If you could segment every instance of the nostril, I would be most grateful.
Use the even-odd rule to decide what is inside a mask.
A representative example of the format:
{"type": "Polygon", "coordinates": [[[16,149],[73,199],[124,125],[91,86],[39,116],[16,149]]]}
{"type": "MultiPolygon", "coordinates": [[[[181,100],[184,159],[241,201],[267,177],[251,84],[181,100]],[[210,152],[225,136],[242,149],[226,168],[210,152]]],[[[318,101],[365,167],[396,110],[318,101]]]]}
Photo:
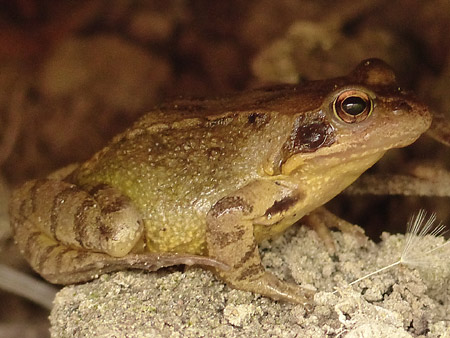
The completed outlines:
{"type": "Polygon", "coordinates": [[[393,103],[393,113],[397,115],[398,114],[404,112],[408,112],[412,111],[412,107],[405,101],[403,100],[399,100],[393,103]]]}

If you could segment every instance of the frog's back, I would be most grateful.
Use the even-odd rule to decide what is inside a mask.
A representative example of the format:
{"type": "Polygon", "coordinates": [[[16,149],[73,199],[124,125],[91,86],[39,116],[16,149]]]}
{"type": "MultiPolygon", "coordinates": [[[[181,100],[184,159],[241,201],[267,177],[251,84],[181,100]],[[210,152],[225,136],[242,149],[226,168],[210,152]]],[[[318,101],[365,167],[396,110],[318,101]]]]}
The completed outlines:
{"type": "MultiPolygon", "coordinates": [[[[77,175],[80,184],[108,183],[112,184],[138,200],[141,193],[134,190],[147,189],[158,195],[157,200],[165,199],[161,195],[172,195],[178,204],[196,199],[200,196],[209,196],[213,199],[225,193],[228,187],[234,189],[263,173],[262,164],[269,155],[280,148],[291,130],[295,117],[300,111],[312,109],[309,104],[289,106],[288,101],[296,91],[296,86],[282,85],[214,99],[180,99],[164,105],[144,116],[125,132],[115,137],[110,144],[83,165],[77,175]]],[[[148,201],[154,198],[144,198],[148,201]]],[[[145,207],[143,200],[141,205],[145,207]]]]}
{"type": "Polygon", "coordinates": [[[164,105],[144,116],[125,132],[115,137],[110,144],[83,165],[78,174],[79,183],[91,184],[97,180],[102,181],[106,180],[118,188],[129,189],[129,194],[133,195],[134,180],[146,185],[158,186],[166,192],[167,184],[178,191],[177,182],[186,187],[188,181],[197,185],[198,180],[202,181],[205,192],[218,191],[226,188],[226,184],[221,184],[222,180],[230,182],[234,187],[262,173],[262,164],[271,153],[279,151],[289,135],[298,116],[313,111],[319,107],[324,97],[335,84],[322,81],[314,81],[305,86],[281,85],[263,88],[215,99],[180,99],[164,105]],[[114,180],[113,175],[120,175],[114,180]]]}
{"type": "Polygon", "coordinates": [[[76,184],[94,186],[98,184],[107,184],[117,189],[132,199],[143,214],[148,239],[152,238],[154,251],[185,251],[195,253],[203,252],[204,248],[205,217],[211,206],[221,198],[262,175],[262,162],[273,149],[277,149],[284,140],[279,131],[290,129],[291,121],[286,118],[280,118],[277,111],[259,110],[247,110],[241,106],[241,110],[228,109],[227,102],[214,101],[208,102],[204,114],[194,113],[179,104],[176,108],[166,107],[150,113],[137,122],[130,130],[116,137],[111,144],[83,165],[76,175],[76,184]]]}

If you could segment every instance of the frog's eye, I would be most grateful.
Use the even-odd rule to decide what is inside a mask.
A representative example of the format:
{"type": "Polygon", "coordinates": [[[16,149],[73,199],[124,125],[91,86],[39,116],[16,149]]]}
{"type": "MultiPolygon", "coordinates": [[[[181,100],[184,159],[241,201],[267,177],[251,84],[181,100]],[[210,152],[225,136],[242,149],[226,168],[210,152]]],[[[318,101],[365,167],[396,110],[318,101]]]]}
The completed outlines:
{"type": "Polygon", "coordinates": [[[339,94],[339,96],[334,100],[333,105],[333,110],[336,115],[343,121],[347,123],[355,123],[360,122],[366,119],[371,113],[373,109],[373,102],[371,98],[365,93],[361,91],[357,90],[348,90],[339,94]]]}

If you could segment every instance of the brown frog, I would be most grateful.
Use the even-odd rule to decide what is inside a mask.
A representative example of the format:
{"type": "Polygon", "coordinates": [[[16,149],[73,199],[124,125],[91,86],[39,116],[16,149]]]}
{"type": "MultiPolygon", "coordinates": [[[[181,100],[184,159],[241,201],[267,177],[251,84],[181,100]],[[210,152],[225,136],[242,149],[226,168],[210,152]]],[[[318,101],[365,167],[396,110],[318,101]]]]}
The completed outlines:
{"type": "Polygon", "coordinates": [[[183,99],[164,105],[144,116],[131,128],[114,138],[111,143],[85,163],[64,168],[46,178],[27,182],[13,193],[10,209],[11,220],[18,246],[34,269],[50,282],[65,284],[86,281],[106,272],[130,268],[154,270],[164,266],[180,264],[210,265],[218,277],[233,287],[258,293],[276,299],[301,303],[306,302],[305,289],[280,280],[262,267],[257,243],[281,232],[328,201],[354,181],[389,149],[409,145],[430,127],[431,116],[426,107],[400,88],[391,69],[379,59],[365,60],[348,76],[296,85],[283,85],[253,90],[217,99],[201,100],[183,99]]]}

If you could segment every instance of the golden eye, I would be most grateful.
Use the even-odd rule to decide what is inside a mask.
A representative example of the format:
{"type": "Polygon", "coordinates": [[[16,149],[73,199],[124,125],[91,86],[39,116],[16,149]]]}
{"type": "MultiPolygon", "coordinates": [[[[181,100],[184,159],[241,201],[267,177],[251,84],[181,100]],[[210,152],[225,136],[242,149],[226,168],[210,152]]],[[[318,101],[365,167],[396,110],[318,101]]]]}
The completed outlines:
{"type": "Polygon", "coordinates": [[[333,110],[336,115],[343,121],[347,123],[355,123],[363,121],[370,115],[373,109],[373,102],[371,98],[365,93],[361,91],[357,90],[348,90],[339,94],[339,96],[334,100],[333,105],[333,110]]]}

